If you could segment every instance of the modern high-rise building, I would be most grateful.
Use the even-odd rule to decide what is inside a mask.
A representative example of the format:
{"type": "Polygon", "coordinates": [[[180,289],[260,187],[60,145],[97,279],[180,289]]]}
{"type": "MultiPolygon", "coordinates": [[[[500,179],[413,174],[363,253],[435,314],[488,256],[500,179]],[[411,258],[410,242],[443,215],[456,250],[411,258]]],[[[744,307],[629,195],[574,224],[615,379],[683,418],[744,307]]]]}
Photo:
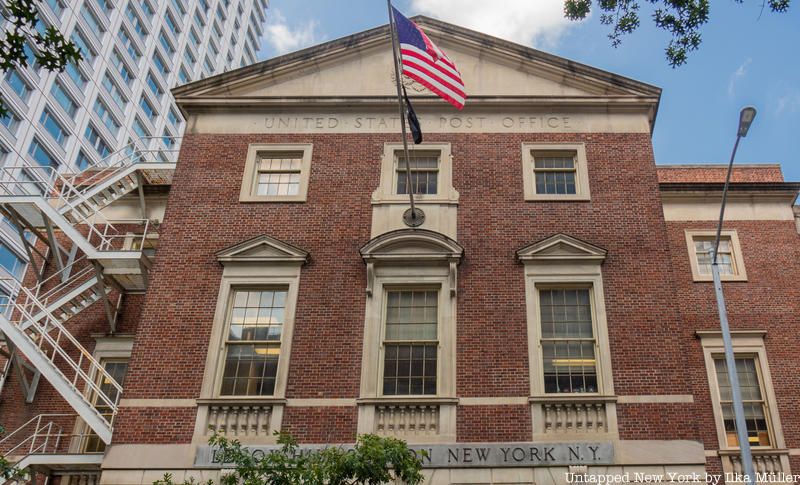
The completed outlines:
{"type": "MultiPolygon", "coordinates": [[[[170,88],[255,62],[263,28],[268,0],[48,0],[40,2],[40,30],[53,25],[80,47],[84,59],[77,65],[71,65],[62,73],[51,73],[34,64],[22,69],[9,70],[0,80],[0,92],[10,114],[0,119],[0,179],[47,177],[48,171],[75,172],[100,163],[112,153],[133,143],[148,146],[168,145],[174,154],[183,131],[184,121],[170,93],[170,88]],[[24,170],[26,166],[45,168],[24,170]]],[[[0,226],[0,276],[20,279],[29,258],[16,228],[6,216],[0,226]]],[[[0,283],[0,297],[7,297],[12,291],[8,284],[0,283]]]]}

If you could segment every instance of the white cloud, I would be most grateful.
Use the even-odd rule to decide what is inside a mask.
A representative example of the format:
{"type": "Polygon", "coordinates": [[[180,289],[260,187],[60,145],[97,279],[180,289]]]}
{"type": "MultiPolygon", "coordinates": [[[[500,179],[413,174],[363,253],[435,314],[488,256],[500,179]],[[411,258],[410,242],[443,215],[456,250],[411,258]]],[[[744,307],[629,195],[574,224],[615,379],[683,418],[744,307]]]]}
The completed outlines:
{"type": "Polygon", "coordinates": [[[564,18],[564,0],[506,0],[502,2],[479,0],[411,0],[412,12],[425,15],[519,43],[534,46],[553,46],[568,26],[578,23],[564,18]]]}
{"type": "Polygon", "coordinates": [[[752,58],[747,58],[736,70],[731,76],[729,82],[728,88],[728,92],[729,96],[733,97],[735,95],[736,85],[738,81],[746,76],[748,68],[752,61],[752,58]]]}
{"type": "Polygon", "coordinates": [[[322,40],[318,32],[319,24],[316,20],[310,20],[298,25],[290,25],[285,17],[276,9],[271,11],[268,17],[262,42],[261,51],[263,53],[279,55],[298,50],[320,42],[322,40]]]}
{"type": "Polygon", "coordinates": [[[778,97],[775,113],[778,115],[785,113],[795,113],[800,111],[800,92],[790,92],[778,97]]]}

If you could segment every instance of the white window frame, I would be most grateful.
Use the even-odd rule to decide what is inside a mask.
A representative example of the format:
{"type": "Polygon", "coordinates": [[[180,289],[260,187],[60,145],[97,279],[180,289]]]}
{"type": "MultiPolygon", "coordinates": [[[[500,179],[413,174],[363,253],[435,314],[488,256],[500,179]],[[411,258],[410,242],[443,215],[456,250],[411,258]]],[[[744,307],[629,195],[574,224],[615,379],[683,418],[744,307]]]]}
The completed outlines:
{"type": "Polygon", "coordinates": [[[457,265],[463,254],[463,249],[454,242],[439,234],[431,231],[418,229],[398,231],[376,237],[362,249],[362,256],[367,264],[367,293],[359,402],[358,434],[371,433],[374,428],[376,406],[384,404],[424,404],[439,405],[439,425],[438,434],[430,436],[411,436],[406,438],[414,442],[453,442],[456,436],[456,327],[457,265]],[[417,395],[383,395],[384,347],[387,296],[389,291],[399,289],[436,288],[438,292],[437,361],[437,393],[417,395]],[[404,247],[419,248],[428,246],[437,249],[415,253],[404,253],[404,247]],[[413,261],[417,264],[406,264],[413,261]]]}
{"type": "Polygon", "coordinates": [[[531,411],[534,439],[553,439],[554,435],[547,435],[542,427],[545,420],[543,403],[550,402],[602,403],[605,407],[607,435],[613,438],[618,437],[616,401],[611,364],[611,355],[601,266],[606,256],[606,250],[564,234],[557,234],[517,250],[517,257],[523,263],[525,283],[527,328],[531,411]],[[590,290],[597,379],[597,393],[546,393],[544,384],[542,340],[539,290],[550,288],[585,288],[590,290]]]}
{"type": "Polygon", "coordinates": [[[240,194],[240,202],[306,202],[310,175],[313,144],[249,144],[240,194]],[[286,152],[302,152],[299,187],[296,195],[256,195],[258,183],[257,170],[260,153],[275,153],[286,152]]]}
{"type": "Polygon", "coordinates": [[[523,189],[525,201],[590,201],[590,193],[586,149],[584,143],[534,143],[522,142],[523,189]],[[534,172],[535,166],[535,154],[551,152],[560,154],[567,152],[574,153],[576,194],[540,194],[536,192],[536,188],[534,172]]]}
{"type": "MultiPolygon", "coordinates": [[[[767,421],[772,445],[768,447],[751,446],[754,451],[763,450],[785,449],[786,445],[777,406],[777,401],[772,381],[764,339],[766,332],[757,330],[731,330],[734,355],[750,357],[755,359],[760,380],[767,416],[767,421]]],[[[739,450],[739,446],[728,446],[722,411],[719,388],[714,359],[724,355],[724,346],[720,331],[713,331],[698,331],[697,335],[701,341],[718,439],[719,450],[739,450]]]]}
{"type": "MultiPolygon", "coordinates": [[[[729,238],[732,254],[732,260],[735,272],[732,274],[720,274],[721,281],[747,281],[747,275],[744,262],[743,254],[737,231],[734,229],[730,230],[724,230],[720,233],[722,238],[729,238]]],[[[693,281],[698,282],[714,281],[711,273],[707,274],[700,274],[695,245],[695,238],[713,238],[717,235],[715,230],[706,230],[686,229],[685,236],[693,281]]]]}
{"type": "MultiPolygon", "coordinates": [[[[425,143],[409,148],[409,155],[413,158],[414,154],[433,154],[438,153],[439,159],[436,194],[415,194],[415,200],[421,204],[430,203],[441,203],[445,202],[454,204],[458,203],[459,193],[453,188],[452,177],[452,162],[451,145],[447,143],[425,143]]],[[[409,198],[408,194],[397,194],[397,186],[398,164],[402,163],[403,149],[403,143],[385,143],[383,155],[381,159],[381,169],[380,184],[372,194],[373,203],[388,202],[407,202],[409,198]]]]}
{"type": "MultiPolygon", "coordinates": [[[[195,440],[206,432],[201,423],[206,423],[209,403],[251,403],[255,405],[272,404],[269,429],[280,430],[286,399],[286,392],[296,309],[302,265],[308,260],[308,253],[291,245],[265,235],[245,241],[217,253],[217,260],[224,265],[209,343],[203,382],[201,388],[195,432],[195,440]],[[229,327],[234,291],[241,288],[252,289],[265,288],[285,288],[287,292],[277,372],[274,390],[272,396],[230,396],[220,394],[227,352],[226,337],[229,327]]],[[[274,438],[268,437],[267,442],[275,442],[274,438]]]]}

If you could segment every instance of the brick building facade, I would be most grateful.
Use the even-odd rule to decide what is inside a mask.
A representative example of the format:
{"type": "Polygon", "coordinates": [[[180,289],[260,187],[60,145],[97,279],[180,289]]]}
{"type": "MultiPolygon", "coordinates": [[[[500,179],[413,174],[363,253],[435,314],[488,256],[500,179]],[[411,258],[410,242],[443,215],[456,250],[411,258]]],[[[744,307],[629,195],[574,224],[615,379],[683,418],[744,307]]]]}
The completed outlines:
{"type": "MultiPolygon", "coordinates": [[[[708,231],[714,229],[725,168],[714,166],[656,167],[650,138],[661,90],[651,86],[441,22],[420,18],[420,23],[460,66],[471,97],[460,114],[410,83],[426,141],[413,149],[411,181],[426,221],[414,229],[402,222],[408,199],[386,26],[177,88],[174,94],[188,121],[178,163],[161,153],[121,158],[90,180],[69,179],[73,198],[51,196],[66,184],[49,185],[42,198],[16,183],[1,202],[19,222],[39,231],[48,279],[42,285],[30,274],[29,306],[18,302],[0,322],[18,356],[1,392],[0,420],[13,434],[0,444],[37,469],[71,483],[148,484],[169,472],[177,477],[214,478],[221,468],[206,445],[211,429],[237,438],[254,449],[274,443],[273,430],[289,431],[303,444],[353,443],[360,432],[396,436],[430,452],[427,483],[566,483],[569,473],[699,473],[737,470],[735,438],[729,426],[716,311],[707,264],[708,231]],[[45,332],[70,333],[75,339],[59,372],[49,368],[45,332]],[[60,428],[64,439],[35,448],[29,436],[51,436],[60,428]],[[76,207],[92,207],[101,220],[69,216],[76,207]],[[158,222],[156,235],[130,223],[136,217],[158,222]],[[65,267],[73,244],[87,257],[65,267]],[[26,346],[38,321],[51,322],[26,346]]],[[[799,421],[791,402],[800,383],[796,358],[800,242],[793,204],[800,185],[784,182],[777,165],[737,167],[723,240],[724,281],[741,378],[747,382],[749,430],[759,471],[800,471],[799,421]]]]}

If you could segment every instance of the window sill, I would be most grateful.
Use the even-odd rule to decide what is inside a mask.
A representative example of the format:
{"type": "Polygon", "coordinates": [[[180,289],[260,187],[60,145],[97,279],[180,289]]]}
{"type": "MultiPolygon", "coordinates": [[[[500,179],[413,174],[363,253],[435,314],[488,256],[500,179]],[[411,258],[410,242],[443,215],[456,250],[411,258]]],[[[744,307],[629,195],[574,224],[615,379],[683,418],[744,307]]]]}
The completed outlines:
{"type": "Polygon", "coordinates": [[[571,195],[546,195],[541,195],[528,196],[525,199],[526,202],[587,202],[591,201],[590,196],[588,195],[571,195]]]}
{"type": "Polygon", "coordinates": [[[198,405],[252,405],[277,404],[285,405],[288,399],[268,396],[264,397],[231,397],[222,397],[199,399],[196,400],[198,405]]]}
{"type": "Polygon", "coordinates": [[[306,202],[306,196],[243,196],[239,200],[240,203],[302,203],[306,202]]]}
{"type": "Polygon", "coordinates": [[[576,393],[570,394],[565,393],[561,394],[554,394],[531,396],[527,399],[529,403],[549,403],[570,402],[593,403],[616,403],[618,399],[617,396],[611,395],[605,395],[594,393],[576,393]]]}
{"type": "Polygon", "coordinates": [[[422,395],[418,396],[388,396],[364,398],[357,398],[356,403],[360,405],[372,405],[393,404],[397,404],[401,405],[406,404],[416,404],[421,405],[426,404],[435,405],[458,404],[459,399],[454,397],[447,397],[427,396],[422,395]]]}
{"type": "MultiPolygon", "coordinates": [[[[720,281],[725,282],[747,282],[747,275],[720,275],[720,281]]],[[[703,275],[699,276],[693,276],[693,282],[698,283],[704,283],[713,282],[713,276],[709,275],[703,275]]]]}

